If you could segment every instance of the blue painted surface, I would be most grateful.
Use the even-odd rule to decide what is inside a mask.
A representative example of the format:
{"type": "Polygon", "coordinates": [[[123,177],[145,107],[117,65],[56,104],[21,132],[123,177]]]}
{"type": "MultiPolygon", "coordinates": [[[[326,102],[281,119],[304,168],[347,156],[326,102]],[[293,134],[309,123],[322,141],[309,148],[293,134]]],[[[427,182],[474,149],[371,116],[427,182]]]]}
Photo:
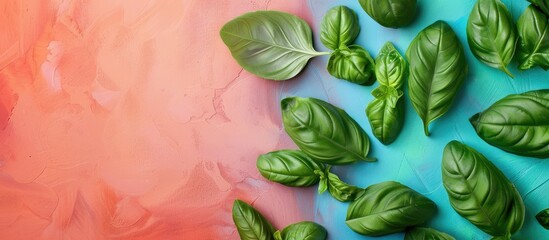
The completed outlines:
{"type": "MultiPolygon", "coordinates": [[[[488,67],[474,58],[468,47],[465,30],[468,16],[475,2],[471,0],[418,0],[419,9],[418,16],[413,24],[401,29],[387,29],[374,22],[362,9],[357,1],[309,0],[309,6],[313,14],[312,24],[317,50],[328,50],[319,42],[319,26],[324,13],[330,8],[337,5],[345,5],[353,9],[358,13],[362,29],[356,44],[363,46],[375,57],[385,41],[392,41],[403,54],[414,37],[424,28],[439,19],[448,22],[456,32],[466,50],[470,73],[453,106],[448,113],[430,125],[431,137],[424,137],[421,120],[413,109],[406,93],[406,118],[405,125],[398,139],[392,145],[384,146],[374,138],[365,114],[365,108],[373,98],[370,93],[377,85],[367,87],[356,85],[331,77],[325,69],[328,60],[327,56],[314,59],[295,81],[284,82],[281,86],[281,98],[291,96],[315,97],[326,100],[346,110],[366,131],[371,136],[372,148],[371,155],[380,159],[375,163],[360,163],[355,165],[335,167],[334,171],[340,175],[342,179],[352,184],[362,187],[388,180],[398,180],[435,201],[439,208],[438,214],[425,225],[448,233],[459,239],[491,239],[489,236],[461,217],[451,208],[446,192],[441,183],[441,160],[443,147],[451,140],[460,140],[481,152],[505,173],[508,178],[516,185],[524,200],[526,207],[526,219],[522,230],[514,235],[513,239],[549,239],[549,232],[541,227],[535,220],[535,214],[549,205],[549,161],[522,157],[510,154],[489,145],[478,137],[468,121],[470,116],[485,109],[498,100],[509,94],[518,93],[536,89],[549,88],[549,73],[538,68],[524,72],[518,72],[516,61],[512,62],[510,68],[516,79],[511,79],[498,70],[488,67]]],[[[345,219],[348,204],[338,202],[326,193],[317,197],[314,204],[316,215],[315,220],[325,226],[330,234],[330,239],[402,239],[404,234],[394,234],[378,238],[369,238],[355,233],[346,226],[345,219]]],[[[525,0],[505,0],[504,2],[512,12],[515,22],[528,4],[525,0]]]]}

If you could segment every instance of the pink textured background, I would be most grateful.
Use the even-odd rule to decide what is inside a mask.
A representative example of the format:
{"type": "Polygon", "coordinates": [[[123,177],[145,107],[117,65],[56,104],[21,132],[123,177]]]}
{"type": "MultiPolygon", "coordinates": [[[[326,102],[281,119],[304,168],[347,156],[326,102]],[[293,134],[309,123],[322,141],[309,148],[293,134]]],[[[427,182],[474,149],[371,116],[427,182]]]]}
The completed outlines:
{"type": "Polygon", "coordinates": [[[243,71],[232,58],[218,35],[220,27],[229,20],[245,12],[263,9],[275,9],[289,12],[311,21],[305,1],[285,0],[164,0],[160,1],[136,0],[28,0],[12,1],[0,0],[0,170],[0,239],[238,239],[230,214],[231,203],[236,197],[254,203],[278,227],[300,220],[312,219],[314,211],[299,209],[313,202],[313,188],[305,191],[287,188],[264,181],[254,167],[257,155],[275,148],[293,147],[282,129],[278,113],[278,94],[282,86],[276,83],[258,79],[243,71]]]}

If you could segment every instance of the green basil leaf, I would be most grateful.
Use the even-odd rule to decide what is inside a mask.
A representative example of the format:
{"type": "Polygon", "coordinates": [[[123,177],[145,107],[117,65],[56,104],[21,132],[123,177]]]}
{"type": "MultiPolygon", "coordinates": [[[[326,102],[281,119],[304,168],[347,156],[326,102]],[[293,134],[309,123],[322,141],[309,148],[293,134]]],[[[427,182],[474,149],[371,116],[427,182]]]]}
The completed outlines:
{"type": "Polygon", "coordinates": [[[310,58],[328,53],[317,52],[313,47],[312,42],[312,33],[308,24],[303,20],[293,15],[286,13],[274,11],[257,11],[242,15],[230,21],[223,26],[220,32],[222,40],[226,44],[235,60],[246,70],[251,73],[263,78],[273,80],[287,80],[297,75],[305,66],[310,58]]]}
{"type": "Polygon", "coordinates": [[[436,213],[437,208],[434,202],[422,195],[406,186],[394,181],[389,181],[369,186],[360,197],[350,204],[347,213],[346,224],[354,231],[361,234],[369,236],[379,236],[404,231],[406,228],[424,223],[436,213]]]}
{"type": "Polygon", "coordinates": [[[324,166],[321,164],[314,161],[304,153],[298,150],[281,150],[265,154],[259,156],[257,160],[257,167],[262,176],[271,181],[279,183],[287,186],[296,187],[306,187],[311,186],[319,182],[320,176],[314,172],[317,170],[324,171],[324,166]]]}
{"type": "Polygon", "coordinates": [[[326,240],[328,233],[324,227],[314,222],[305,221],[289,225],[282,230],[280,234],[282,240],[326,240]]]}
{"type": "Polygon", "coordinates": [[[539,212],[536,216],[536,218],[540,225],[544,227],[544,228],[549,230],[549,208],[548,208],[539,212]]]}
{"type": "Polygon", "coordinates": [[[545,70],[549,70],[549,18],[537,9],[531,5],[530,5],[520,17],[517,24],[520,37],[519,60],[519,70],[526,70],[536,66],[539,66],[545,70]]]}
{"type": "Polygon", "coordinates": [[[332,197],[341,202],[346,202],[353,201],[365,190],[354,186],[350,185],[344,182],[336,175],[330,172],[329,171],[329,167],[325,170],[328,177],[328,190],[332,197]]]}
{"type": "Polygon", "coordinates": [[[408,231],[407,230],[404,240],[455,240],[455,238],[446,233],[435,230],[436,229],[428,228],[417,227],[412,229],[408,231]]]}
{"type": "Polygon", "coordinates": [[[343,110],[319,99],[311,98],[290,97],[286,98],[281,101],[283,124],[287,133],[301,150],[315,160],[324,163],[335,165],[356,163],[359,160],[372,161],[376,161],[367,157],[370,145],[369,138],[362,128],[343,110]]]}
{"type": "Polygon", "coordinates": [[[483,112],[476,114],[469,119],[479,136],[488,143],[503,150],[517,155],[541,158],[549,158],[549,126],[549,89],[544,89],[527,92],[522,94],[516,94],[510,95],[498,101],[483,112]]]}
{"type": "Polygon", "coordinates": [[[352,44],[357,37],[360,31],[360,27],[357,14],[352,10],[345,6],[336,6],[329,10],[323,18],[320,29],[320,40],[326,47],[332,50],[336,50],[341,46],[347,46],[352,44]]]}
{"type": "Polygon", "coordinates": [[[323,175],[322,174],[318,189],[318,194],[321,194],[325,192],[328,188],[328,180],[327,176],[323,175]]]}
{"type": "Polygon", "coordinates": [[[381,85],[392,87],[396,89],[400,89],[404,82],[404,81],[408,74],[408,65],[404,58],[400,54],[395,48],[391,42],[387,42],[382,48],[375,61],[375,74],[378,81],[381,85]]]}
{"type": "Polygon", "coordinates": [[[416,14],[417,2],[416,0],[385,0],[381,1],[377,0],[359,0],[359,2],[366,13],[378,23],[385,27],[393,28],[397,28],[405,26],[411,23],[414,19],[416,14]]]}
{"type": "Polygon", "coordinates": [[[367,116],[374,135],[379,141],[385,145],[392,143],[398,136],[404,123],[404,99],[397,95],[389,94],[381,98],[376,98],[367,106],[366,113],[367,116]]]}
{"type": "Polygon", "coordinates": [[[512,78],[514,77],[507,68],[514,55],[518,38],[517,31],[510,13],[504,4],[499,0],[478,0],[473,9],[469,17],[467,25],[467,37],[471,51],[480,61],[494,68],[500,69],[512,78]]]}
{"type": "Polygon", "coordinates": [[[375,62],[367,51],[361,47],[356,45],[344,47],[333,52],[329,59],[327,69],[330,74],[336,78],[346,80],[350,82],[362,85],[372,85],[375,81],[375,62]]]}
{"type": "Polygon", "coordinates": [[[233,205],[232,214],[233,220],[236,226],[241,239],[242,240],[274,240],[273,236],[275,229],[258,211],[248,204],[240,200],[235,200],[233,205]]]}
{"type": "Polygon", "coordinates": [[[524,219],[525,209],[522,199],[515,187],[497,167],[480,153],[468,146],[457,141],[452,141],[444,148],[442,163],[442,176],[443,184],[447,192],[451,205],[457,213],[471,222],[483,231],[493,236],[503,236],[514,233],[522,227],[524,219]]]}
{"type": "Polygon", "coordinates": [[[536,6],[548,17],[549,17],[549,0],[527,0],[536,6]]]}
{"type": "Polygon", "coordinates": [[[497,236],[490,239],[492,240],[511,240],[511,237],[509,233],[506,234],[501,236],[497,236]]]}
{"type": "Polygon", "coordinates": [[[437,21],[420,32],[417,37],[413,40],[407,51],[406,55],[410,65],[410,74],[408,83],[409,87],[409,94],[414,108],[423,121],[425,134],[429,137],[429,123],[443,115],[450,109],[451,105],[467,74],[468,69],[463,48],[451,27],[446,23],[442,21],[437,21]]]}

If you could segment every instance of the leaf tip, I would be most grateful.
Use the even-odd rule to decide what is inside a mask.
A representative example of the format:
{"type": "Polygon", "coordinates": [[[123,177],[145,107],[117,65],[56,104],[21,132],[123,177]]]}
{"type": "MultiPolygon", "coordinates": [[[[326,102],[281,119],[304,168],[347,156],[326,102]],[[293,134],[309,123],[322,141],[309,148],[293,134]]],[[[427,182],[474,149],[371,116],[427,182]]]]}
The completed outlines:
{"type": "Polygon", "coordinates": [[[474,128],[476,129],[479,123],[479,121],[481,113],[478,113],[469,118],[469,121],[473,127],[474,128]]]}

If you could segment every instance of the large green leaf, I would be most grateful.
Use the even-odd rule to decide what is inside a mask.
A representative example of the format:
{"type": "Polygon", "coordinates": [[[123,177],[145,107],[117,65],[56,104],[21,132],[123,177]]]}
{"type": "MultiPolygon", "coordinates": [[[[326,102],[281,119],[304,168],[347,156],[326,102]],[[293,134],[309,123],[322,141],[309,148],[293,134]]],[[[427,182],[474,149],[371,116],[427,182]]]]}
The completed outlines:
{"type": "Polygon", "coordinates": [[[539,212],[536,216],[536,218],[540,225],[544,227],[544,228],[549,230],[549,208],[548,208],[539,212]]]}
{"type": "Polygon", "coordinates": [[[307,187],[315,184],[319,182],[321,176],[314,170],[324,171],[324,165],[314,161],[304,153],[298,150],[281,150],[260,155],[257,160],[257,167],[262,176],[263,176],[269,180],[275,182],[288,186],[295,187],[307,187]]]}
{"type": "Polygon", "coordinates": [[[526,70],[536,66],[539,66],[545,70],[549,70],[549,18],[532,5],[530,5],[520,17],[517,24],[520,37],[519,60],[519,69],[526,70]]]}
{"type": "Polygon", "coordinates": [[[527,0],[536,6],[540,9],[541,9],[544,14],[548,17],[549,17],[549,0],[527,0]]]}
{"type": "Polygon", "coordinates": [[[350,204],[347,213],[346,224],[354,231],[361,234],[369,236],[379,236],[403,231],[408,227],[424,223],[436,213],[437,208],[434,202],[413,190],[397,182],[390,181],[369,186],[360,197],[350,204]]]}
{"type": "Polygon", "coordinates": [[[345,202],[354,201],[359,195],[363,193],[364,189],[362,189],[352,185],[350,185],[344,182],[336,175],[330,172],[328,167],[326,173],[327,177],[327,182],[328,190],[332,197],[341,202],[345,202]]]}
{"type": "Polygon", "coordinates": [[[507,68],[515,53],[516,45],[519,39],[516,28],[510,13],[504,4],[499,0],[478,0],[473,9],[469,17],[467,25],[467,37],[470,49],[477,59],[490,66],[501,70],[511,77],[514,77],[507,68]]]}
{"type": "Polygon", "coordinates": [[[375,74],[377,79],[380,84],[400,90],[408,74],[408,65],[406,61],[395,48],[391,42],[387,42],[382,48],[376,58],[375,63],[375,74]]]}
{"type": "Polygon", "coordinates": [[[332,50],[336,50],[341,46],[346,46],[350,45],[354,42],[360,31],[360,26],[358,21],[358,17],[354,11],[345,6],[336,6],[329,10],[323,18],[320,29],[320,40],[326,47],[332,50]]]}
{"type": "Polygon", "coordinates": [[[455,238],[451,236],[450,235],[436,230],[431,228],[427,228],[417,227],[412,229],[408,231],[407,230],[404,240],[455,240],[455,238]]]}
{"type": "Polygon", "coordinates": [[[359,2],[366,13],[382,26],[393,28],[397,28],[405,26],[409,24],[414,20],[416,13],[417,4],[416,0],[382,0],[384,1],[376,0],[359,0],[359,2]]]}
{"type": "Polygon", "coordinates": [[[282,230],[275,233],[275,239],[278,240],[326,240],[328,233],[324,227],[316,223],[312,222],[305,221],[289,225],[282,230]]]}
{"type": "Polygon", "coordinates": [[[244,202],[240,200],[235,200],[232,211],[233,220],[236,226],[241,239],[242,240],[274,240],[274,236],[275,228],[256,210],[251,206],[244,202]]]}
{"type": "Polygon", "coordinates": [[[361,127],[343,110],[319,99],[311,98],[289,97],[281,101],[283,123],[285,129],[288,134],[300,149],[315,160],[333,165],[342,164],[349,164],[357,162],[358,160],[375,161],[367,157],[369,150],[370,143],[367,135],[361,127]]]}
{"type": "Polygon", "coordinates": [[[293,15],[286,13],[274,11],[257,11],[242,15],[230,21],[223,26],[220,32],[221,38],[230,50],[232,55],[241,66],[246,70],[262,78],[274,80],[287,80],[297,75],[305,66],[310,58],[321,55],[328,54],[315,51],[312,44],[312,33],[308,24],[303,20],[293,15]]]}
{"type": "Polygon", "coordinates": [[[549,158],[549,89],[544,89],[527,92],[522,94],[516,94],[510,95],[498,101],[486,110],[471,117],[470,121],[477,133],[484,141],[505,151],[519,155],[540,158],[549,158]]]}
{"type": "MultiPolygon", "coordinates": [[[[366,113],[374,135],[380,142],[386,145],[392,143],[397,137],[401,130],[404,123],[404,99],[397,93],[388,93],[381,96],[377,97],[367,106],[366,113]]],[[[389,89],[392,87],[385,87],[385,89],[389,89]]]]}
{"type": "Polygon", "coordinates": [[[481,154],[472,148],[456,141],[451,141],[444,149],[442,164],[442,180],[452,206],[458,214],[465,218],[485,232],[493,236],[500,237],[504,237],[514,233],[521,228],[524,220],[525,208],[520,195],[514,186],[497,167],[488,160],[481,154]]]}
{"type": "Polygon", "coordinates": [[[367,51],[363,48],[354,44],[353,46],[342,46],[337,50],[332,53],[329,59],[327,67],[328,72],[333,76],[337,78],[349,81],[353,83],[364,85],[372,85],[375,81],[375,62],[367,51]]]}
{"type": "Polygon", "coordinates": [[[429,123],[446,113],[450,108],[458,91],[467,75],[468,69],[463,48],[451,27],[443,21],[437,21],[420,32],[417,37],[413,40],[407,51],[406,55],[410,65],[409,88],[409,93],[412,104],[418,114],[423,121],[425,134],[429,135],[429,123]]]}

